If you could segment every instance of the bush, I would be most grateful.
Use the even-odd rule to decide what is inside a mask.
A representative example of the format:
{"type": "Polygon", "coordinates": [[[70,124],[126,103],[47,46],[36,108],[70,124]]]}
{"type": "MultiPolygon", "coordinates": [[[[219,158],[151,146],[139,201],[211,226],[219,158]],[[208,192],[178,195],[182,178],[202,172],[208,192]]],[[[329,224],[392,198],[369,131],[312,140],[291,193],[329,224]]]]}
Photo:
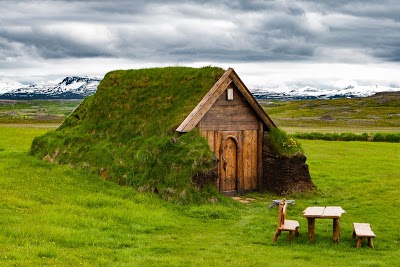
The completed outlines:
{"type": "Polygon", "coordinates": [[[304,152],[302,148],[300,143],[298,141],[291,137],[285,132],[284,131],[277,128],[271,128],[269,132],[269,139],[271,146],[278,154],[290,157],[295,156],[293,155],[303,154],[304,152]]]}
{"type": "Polygon", "coordinates": [[[377,142],[389,142],[396,143],[400,142],[400,133],[390,133],[386,134],[378,133],[373,136],[372,141],[377,142]]]}
{"type": "Polygon", "coordinates": [[[292,136],[301,139],[315,140],[338,141],[362,141],[385,142],[400,142],[400,133],[389,133],[385,134],[381,133],[372,134],[364,133],[360,134],[348,133],[321,133],[314,132],[310,133],[297,133],[292,136]]]}

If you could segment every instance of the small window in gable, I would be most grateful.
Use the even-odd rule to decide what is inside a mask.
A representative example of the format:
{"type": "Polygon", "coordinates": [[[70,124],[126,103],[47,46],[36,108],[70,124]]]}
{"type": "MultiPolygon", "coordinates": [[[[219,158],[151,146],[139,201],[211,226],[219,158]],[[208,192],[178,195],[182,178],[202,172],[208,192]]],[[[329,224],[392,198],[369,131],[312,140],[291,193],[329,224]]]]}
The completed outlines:
{"type": "Polygon", "coordinates": [[[227,100],[233,100],[233,88],[228,88],[227,91],[227,100]]]}

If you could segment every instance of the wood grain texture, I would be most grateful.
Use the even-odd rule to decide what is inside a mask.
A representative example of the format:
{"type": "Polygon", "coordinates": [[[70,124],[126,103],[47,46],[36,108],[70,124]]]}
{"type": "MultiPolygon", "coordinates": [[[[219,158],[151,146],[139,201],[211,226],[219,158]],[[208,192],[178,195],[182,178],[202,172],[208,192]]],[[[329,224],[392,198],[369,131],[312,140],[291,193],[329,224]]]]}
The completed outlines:
{"type": "Polygon", "coordinates": [[[198,123],[201,119],[213,105],[215,101],[219,98],[220,95],[224,92],[231,82],[229,75],[232,73],[233,69],[228,69],[214,85],[210,90],[203,98],[199,103],[185,119],[181,124],[175,131],[182,132],[187,132],[191,130],[196,127],[198,123]]]}
{"type": "Polygon", "coordinates": [[[244,97],[242,96],[237,88],[234,88],[234,99],[231,101],[227,100],[225,94],[222,94],[212,107],[208,111],[199,122],[199,129],[202,130],[258,130],[258,125],[260,120],[257,115],[252,109],[244,97]]]}

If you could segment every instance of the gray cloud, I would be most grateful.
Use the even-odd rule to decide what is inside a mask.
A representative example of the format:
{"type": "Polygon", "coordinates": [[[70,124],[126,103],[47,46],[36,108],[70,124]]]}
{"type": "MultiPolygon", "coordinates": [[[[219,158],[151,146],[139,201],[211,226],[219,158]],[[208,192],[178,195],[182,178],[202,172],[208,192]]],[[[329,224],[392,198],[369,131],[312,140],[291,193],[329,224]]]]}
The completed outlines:
{"type": "MultiPolygon", "coordinates": [[[[24,48],[25,52],[29,52],[32,56],[36,55],[44,59],[72,57],[76,58],[83,57],[91,57],[110,56],[110,54],[95,45],[79,43],[79,40],[69,38],[59,33],[49,33],[40,28],[33,27],[26,31],[22,32],[4,31],[0,31],[0,35],[10,43],[14,43],[21,44],[24,48]]],[[[11,50],[10,52],[14,55],[19,52],[11,50]]],[[[13,46],[8,46],[9,50],[13,46]]]]}
{"type": "Polygon", "coordinates": [[[2,69],[20,66],[26,62],[59,59],[92,59],[101,58],[150,62],[220,62],[224,63],[281,62],[335,63],[342,62],[358,64],[372,62],[400,62],[400,2],[396,0],[356,0],[352,1],[304,0],[299,1],[279,0],[274,1],[222,0],[189,1],[167,0],[145,0],[129,1],[125,0],[103,1],[24,1],[0,1],[0,9],[5,11],[0,18],[0,74],[2,69]]]}
{"type": "Polygon", "coordinates": [[[115,1],[111,2],[105,1],[70,2],[58,1],[19,1],[0,3],[1,10],[12,10],[11,14],[1,19],[0,36],[11,43],[16,42],[31,50],[36,50],[39,57],[48,58],[79,57],[120,57],[137,58],[156,57],[166,61],[179,54],[185,60],[209,60],[222,57],[229,61],[278,60],[313,60],[317,47],[326,46],[330,49],[352,49],[361,51],[369,56],[392,61],[398,59],[398,50],[393,44],[392,36],[400,33],[399,10],[400,5],[393,1],[324,1],[198,1],[115,1]],[[95,31],[95,25],[99,25],[110,32],[110,45],[106,46],[95,38],[92,43],[80,40],[79,36],[70,33],[85,24],[94,28],[87,29],[95,31]],[[60,28],[55,32],[45,29],[54,25],[66,24],[65,29],[60,28]],[[68,25],[72,22],[80,22],[74,26],[68,25]],[[22,31],[20,27],[28,27],[27,31],[22,31]]]}

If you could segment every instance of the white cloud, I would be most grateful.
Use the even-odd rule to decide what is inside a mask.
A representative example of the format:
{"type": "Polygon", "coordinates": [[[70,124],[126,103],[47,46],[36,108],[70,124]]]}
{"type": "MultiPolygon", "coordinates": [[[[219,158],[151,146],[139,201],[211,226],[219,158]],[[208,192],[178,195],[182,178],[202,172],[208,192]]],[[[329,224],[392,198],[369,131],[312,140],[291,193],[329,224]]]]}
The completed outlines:
{"type": "Polygon", "coordinates": [[[391,0],[375,1],[291,1],[283,0],[261,1],[216,1],[138,0],[133,2],[125,0],[103,1],[22,1],[0,1],[0,9],[5,11],[0,18],[0,77],[12,77],[18,80],[35,80],[75,74],[103,76],[109,70],[172,65],[204,66],[209,64],[224,67],[234,67],[250,87],[298,88],[305,85],[331,87],[351,80],[360,85],[376,84],[397,85],[400,60],[400,22],[398,18],[400,11],[400,2],[391,0]]]}
{"type": "Polygon", "coordinates": [[[42,28],[44,32],[55,38],[61,37],[64,38],[68,38],[77,42],[88,44],[104,45],[108,45],[112,44],[116,40],[112,32],[105,25],[89,23],[77,22],[66,22],[58,23],[59,22],[43,26],[42,28]]]}
{"type": "Polygon", "coordinates": [[[323,33],[329,32],[329,27],[324,20],[325,20],[325,16],[319,13],[311,12],[307,12],[305,15],[305,21],[307,28],[311,30],[314,34],[323,33]]]}
{"type": "Polygon", "coordinates": [[[350,86],[358,86],[358,83],[354,80],[339,80],[335,82],[334,81],[333,87],[336,88],[341,89],[339,88],[344,88],[350,86]]]}
{"type": "Polygon", "coordinates": [[[308,85],[313,87],[330,89],[328,88],[345,87],[349,85],[359,85],[366,86],[378,84],[389,87],[398,84],[398,76],[399,68],[396,63],[376,64],[341,64],[301,63],[286,62],[282,63],[258,63],[240,64],[233,66],[248,87],[253,88],[298,88],[308,85]]]}

